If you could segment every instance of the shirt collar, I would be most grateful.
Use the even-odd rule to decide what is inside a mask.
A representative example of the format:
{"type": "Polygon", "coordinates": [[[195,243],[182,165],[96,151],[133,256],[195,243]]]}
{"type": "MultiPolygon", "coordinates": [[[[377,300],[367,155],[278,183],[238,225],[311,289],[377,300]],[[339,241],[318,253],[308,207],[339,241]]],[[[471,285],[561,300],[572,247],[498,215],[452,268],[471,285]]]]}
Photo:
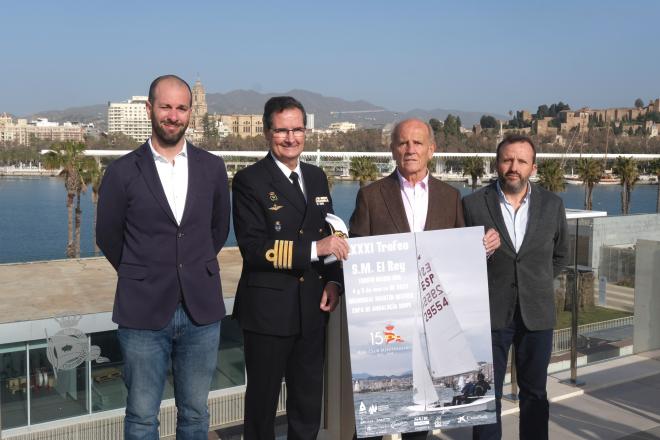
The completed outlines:
{"type": "MultiPolygon", "coordinates": [[[[511,204],[506,197],[501,187],[499,179],[496,182],[496,186],[498,195],[501,201],[502,201],[510,205],[511,204]]],[[[521,204],[525,204],[529,203],[531,193],[532,189],[530,182],[528,180],[527,185],[527,189],[526,194],[521,203],[521,204]]]]}
{"type": "MultiPolygon", "coordinates": [[[[399,182],[401,188],[413,188],[413,185],[407,180],[403,177],[397,167],[396,171],[399,182]]],[[[422,189],[426,191],[428,188],[428,182],[430,173],[429,173],[427,169],[427,173],[425,177],[415,185],[415,186],[419,185],[422,189]]]]}
{"type": "MultiPolygon", "coordinates": [[[[158,161],[162,161],[169,162],[167,159],[155,150],[152,144],[151,138],[152,137],[148,138],[148,144],[152,153],[154,160],[158,161]]],[[[180,156],[188,158],[187,157],[187,142],[184,137],[184,141],[183,146],[181,150],[177,155],[177,157],[180,156]]]]}
{"type": "Polygon", "coordinates": [[[300,177],[302,176],[301,172],[300,161],[298,158],[297,164],[294,170],[292,170],[287,166],[283,163],[278,160],[271,152],[270,155],[278,167],[287,178],[290,178],[291,172],[295,171],[298,175],[300,177]]]}

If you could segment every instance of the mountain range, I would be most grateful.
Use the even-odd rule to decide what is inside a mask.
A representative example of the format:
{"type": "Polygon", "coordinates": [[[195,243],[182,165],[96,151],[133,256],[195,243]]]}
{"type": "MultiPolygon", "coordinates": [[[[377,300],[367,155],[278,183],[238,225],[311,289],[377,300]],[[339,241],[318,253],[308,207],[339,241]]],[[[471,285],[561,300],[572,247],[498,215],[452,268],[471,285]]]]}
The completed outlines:
{"type": "MultiPolygon", "coordinates": [[[[469,128],[478,122],[482,115],[491,115],[498,119],[508,119],[506,116],[487,112],[470,112],[448,109],[416,109],[406,112],[400,112],[387,109],[363,100],[351,101],[335,97],[328,97],[308,90],[295,89],[282,93],[262,93],[251,90],[236,90],[225,93],[207,93],[206,98],[209,113],[233,114],[231,113],[258,114],[263,113],[263,105],[268,98],[279,95],[290,95],[301,101],[307,112],[315,114],[315,128],[326,128],[331,122],[351,121],[364,128],[382,128],[385,124],[411,117],[415,117],[425,120],[435,118],[442,121],[450,114],[460,117],[463,126],[469,128]]],[[[29,119],[44,117],[57,122],[74,121],[84,123],[93,123],[103,130],[107,127],[107,104],[94,105],[55,110],[44,111],[25,116],[29,119]]]]}

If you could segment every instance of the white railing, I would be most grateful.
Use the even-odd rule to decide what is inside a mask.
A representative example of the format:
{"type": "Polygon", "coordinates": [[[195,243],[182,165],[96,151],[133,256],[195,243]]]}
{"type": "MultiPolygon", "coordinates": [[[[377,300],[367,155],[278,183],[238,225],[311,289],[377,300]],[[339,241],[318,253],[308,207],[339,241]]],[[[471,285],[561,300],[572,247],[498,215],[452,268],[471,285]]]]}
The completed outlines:
{"type": "MultiPolygon", "coordinates": [[[[626,317],[610,320],[587,324],[578,326],[578,335],[587,333],[630,325],[633,325],[633,316],[626,317]]],[[[554,330],[553,341],[553,353],[561,352],[570,350],[571,328],[565,328],[563,329],[554,330]]]]}

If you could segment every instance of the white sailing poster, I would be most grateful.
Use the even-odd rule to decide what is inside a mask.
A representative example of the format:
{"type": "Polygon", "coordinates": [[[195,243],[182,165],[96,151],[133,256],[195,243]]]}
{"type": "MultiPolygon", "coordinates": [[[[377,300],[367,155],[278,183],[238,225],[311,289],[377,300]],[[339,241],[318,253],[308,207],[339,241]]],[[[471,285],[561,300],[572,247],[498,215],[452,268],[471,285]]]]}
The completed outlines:
{"type": "Polygon", "coordinates": [[[495,410],[486,257],[482,242],[483,228],[475,227],[356,238],[349,239],[351,250],[348,260],[344,262],[344,274],[357,437],[450,428],[495,422],[495,410]]]}

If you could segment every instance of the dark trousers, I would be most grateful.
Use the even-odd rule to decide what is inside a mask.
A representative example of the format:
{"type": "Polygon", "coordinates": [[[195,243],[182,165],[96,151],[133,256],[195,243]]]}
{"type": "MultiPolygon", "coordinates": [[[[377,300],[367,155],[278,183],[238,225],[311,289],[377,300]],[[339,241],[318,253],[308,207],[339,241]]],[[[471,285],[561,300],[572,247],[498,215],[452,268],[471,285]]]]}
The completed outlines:
{"type": "Polygon", "coordinates": [[[325,351],[325,328],[321,328],[309,334],[283,337],[244,331],[244,346],[247,381],[245,400],[244,435],[245,440],[274,440],[274,422],[283,376],[287,386],[287,400],[286,404],[289,440],[312,440],[316,439],[320,426],[323,384],[323,370],[325,351]]]}
{"type": "Polygon", "coordinates": [[[519,309],[517,309],[513,320],[507,327],[491,332],[493,351],[493,356],[497,418],[496,424],[474,426],[472,439],[487,440],[502,439],[501,412],[501,400],[503,392],[503,383],[506,370],[509,348],[514,343],[517,380],[519,390],[519,404],[520,412],[519,434],[521,440],[544,440],[548,439],[549,406],[546,393],[547,371],[552,349],[553,330],[530,331],[524,324],[519,309]]]}

